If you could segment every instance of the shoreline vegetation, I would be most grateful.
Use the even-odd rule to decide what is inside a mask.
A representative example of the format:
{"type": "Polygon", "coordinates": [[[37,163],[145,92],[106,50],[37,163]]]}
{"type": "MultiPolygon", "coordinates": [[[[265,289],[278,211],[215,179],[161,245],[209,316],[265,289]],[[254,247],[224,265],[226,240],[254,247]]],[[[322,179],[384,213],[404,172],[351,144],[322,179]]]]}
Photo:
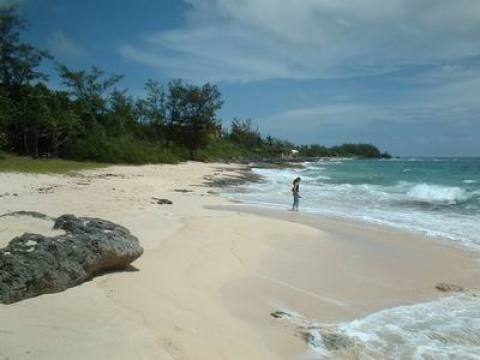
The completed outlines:
{"type": "Polygon", "coordinates": [[[73,70],[55,60],[49,53],[23,41],[21,36],[27,25],[13,6],[1,5],[0,10],[0,47],[2,51],[2,60],[0,64],[0,149],[10,153],[35,158],[60,158],[70,160],[118,164],[176,163],[188,160],[211,161],[256,161],[290,157],[294,152],[299,158],[310,157],[349,157],[390,158],[371,144],[351,144],[329,147],[316,144],[298,146],[288,141],[262,135],[251,119],[234,119],[228,127],[217,115],[224,101],[217,86],[209,83],[198,85],[190,84],[180,80],[173,80],[165,85],[150,79],[145,83],[145,96],[135,98],[119,85],[123,75],[107,75],[100,69],[94,66],[89,70],[73,70]],[[49,86],[47,75],[40,71],[39,67],[52,62],[63,85],[62,91],[49,86]]]}
{"type": "Polygon", "coordinates": [[[34,159],[30,157],[3,153],[0,152],[0,172],[12,172],[50,174],[61,174],[84,170],[103,168],[111,165],[102,163],[83,161],[76,161],[61,159],[34,159]]]}

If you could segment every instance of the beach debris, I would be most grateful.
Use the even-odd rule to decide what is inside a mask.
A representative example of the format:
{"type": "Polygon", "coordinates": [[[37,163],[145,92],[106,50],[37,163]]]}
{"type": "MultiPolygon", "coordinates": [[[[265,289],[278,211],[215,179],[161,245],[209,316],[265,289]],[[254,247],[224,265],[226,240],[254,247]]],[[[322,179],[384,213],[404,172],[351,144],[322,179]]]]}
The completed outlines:
{"type": "Polygon", "coordinates": [[[103,179],[105,180],[118,178],[116,179],[126,179],[130,178],[128,176],[124,174],[105,173],[103,174],[97,174],[84,177],[86,176],[82,176],[88,180],[86,181],[90,181],[94,179],[103,179]]]}
{"type": "Polygon", "coordinates": [[[79,181],[75,183],[77,185],[86,186],[90,185],[90,182],[88,181],[79,181]]]}
{"type": "Polygon", "coordinates": [[[454,284],[448,283],[438,283],[435,287],[438,291],[445,292],[464,292],[464,288],[460,286],[454,284]]]}
{"type": "Polygon", "coordinates": [[[27,216],[44,220],[54,220],[54,218],[52,218],[44,214],[34,211],[25,211],[21,210],[23,211],[16,211],[7,213],[0,215],[0,217],[17,216],[27,216]]]}
{"type": "Polygon", "coordinates": [[[130,233],[128,229],[114,223],[97,218],[77,217],[73,215],[63,215],[55,219],[54,229],[64,230],[65,234],[49,237],[38,234],[27,233],[10,241],[6,247],[0,250],[0,303],[8,304],[44,294],[59,292],[80,284],[98,274],[102,272],[125,269],[144,252],[140,245],[138,239],[130,233]]]}
{"type": "Polygon", "coordinates": [[[36,189],[38,193],[44,194],[53,193],[54,189],[59,186],[53,185],[51,186],[47,186],[39,187],[36,189]]]}
{"type": "Polygon", "coordinates": [[[7,193],[0,194],[0,198],[5,197],[12,196],[17,197],[18,195],[19,194],[15,193],[10,194],[9,192],[5,192],[7,193]]]}
{"type": "Polygon", "coordinates": [[[125,176],[121,174],[105,173],[107,174],[102,174],[97,177],[101,178],[105,178],[114,177],[124,178],[125,176]]]}
{"type": "Polygon", "coordinates": [[[193,190],[183,189],[175,189],[172,191],[183,193],[188,193],[193,192],[193,190]]]}
{"type": "Polygon", "coordinates": [[[165,205],[170,205],[174,203],[172,201],[168,199],[164,199],[153,197],[152,196],[152,200],[154,200],[156,204],[165,205]]]}

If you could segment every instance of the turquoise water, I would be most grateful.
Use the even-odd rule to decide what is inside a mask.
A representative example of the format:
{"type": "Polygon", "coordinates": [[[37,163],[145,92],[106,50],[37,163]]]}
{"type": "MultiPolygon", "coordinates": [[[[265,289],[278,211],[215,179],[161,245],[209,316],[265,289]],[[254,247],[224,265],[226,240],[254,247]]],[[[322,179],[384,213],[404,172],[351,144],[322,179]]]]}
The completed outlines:
{"type": "Polygon", "coordinates": [[[262,182],[249,185],[246,193],[233,194],[234,197],[245,202],[280,207],[289,207],[291,199],[290,187],[292,179],[298,176],[302,177],[301,190],[301,211],[337,216],[381,224],[423,234],[447,241],[454,245],[480,249],[480,158],[440,159],[414,159],[325,161],[306,163],[304,169],[254,169],[253,171],[264,178],[262,182]]]}

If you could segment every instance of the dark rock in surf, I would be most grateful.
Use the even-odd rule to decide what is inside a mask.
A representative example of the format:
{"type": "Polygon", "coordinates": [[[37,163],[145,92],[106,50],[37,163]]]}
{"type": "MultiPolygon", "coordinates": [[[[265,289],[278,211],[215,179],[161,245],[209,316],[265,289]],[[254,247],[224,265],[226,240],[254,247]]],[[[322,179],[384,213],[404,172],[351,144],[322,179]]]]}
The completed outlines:
{"type": "Polygon", "coordinates": [[[269,314],[274,318],[278,319],[285,318],[291,318],[292,316],[292,315],[286,312],[282,311],[276,311],[269,314]]]}
{"type": "Polygon", "coordinates": [[[354,341],[345,335],[333,332],[321,332],[322,341],[326,349],[330,351],[346,350],[354,346],[354,341]]]}
{"type": "Polygon", "coordinates": [[[70,215],[63,215],[55,220],[54,228],[64,230],[65,234],[52,237],[27,233],[10,241],[6,248],[0,249],[0,303],[8,304],[43,294],[59,292],[80,284],[99,273],[111,270],[124,269],[143,253],[143,249],[140,245],[137,238],[130,234],[129,230],[111,222],[95,218],[77,217],[70,215]]]}
{"type": "Polygon", "coordinates": [[[310,347],[315,348],[321,348],[323,347],[329,351],[339,351],[346,350],[351,348],[355,345],[353,340],[347,336],[329,329],[322,328],[316,327],[310,327],[306,328],[301,328],[297,329],[299,334],[310,347]]]}
{"type": "Polygon", "coordinates": [[[444,292],[464,292],[464,288],[460,286],[454,284],[446,283],[439,283],[436,285],[436,289],[439,291],[444,292]]]}

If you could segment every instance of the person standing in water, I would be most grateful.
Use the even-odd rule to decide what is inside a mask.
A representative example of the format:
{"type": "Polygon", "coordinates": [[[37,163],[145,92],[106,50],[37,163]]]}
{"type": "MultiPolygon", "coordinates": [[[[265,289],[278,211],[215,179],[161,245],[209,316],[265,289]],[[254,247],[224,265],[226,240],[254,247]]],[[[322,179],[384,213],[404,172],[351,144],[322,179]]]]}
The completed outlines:
{"type": "Polygon", "coordinates": [[[299,187],[301,179],[302,178],[298,177],[293,181],[292,188],[293,200],[292,211],[298,211],[299,209],[299,200],[301,197],[299,191],[299,187]]]}

